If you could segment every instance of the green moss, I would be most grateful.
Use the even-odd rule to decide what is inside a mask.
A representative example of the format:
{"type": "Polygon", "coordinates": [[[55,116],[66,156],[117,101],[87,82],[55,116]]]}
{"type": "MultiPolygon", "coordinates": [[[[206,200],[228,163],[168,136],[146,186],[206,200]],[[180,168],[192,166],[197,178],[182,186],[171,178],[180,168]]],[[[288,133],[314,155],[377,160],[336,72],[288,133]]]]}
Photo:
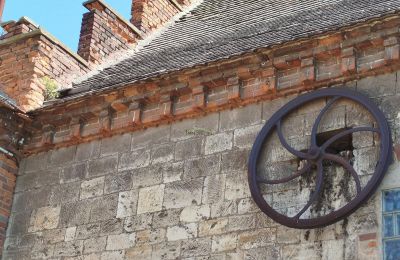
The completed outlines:
{"type": "Polygon", "coordinates": [[[58,98],[59,95],[57,82],[47,76],[46,76],[42,78],[41,77],[41,82],[45,87],[44,99],[46,100],[50,100],[58,98]]]}

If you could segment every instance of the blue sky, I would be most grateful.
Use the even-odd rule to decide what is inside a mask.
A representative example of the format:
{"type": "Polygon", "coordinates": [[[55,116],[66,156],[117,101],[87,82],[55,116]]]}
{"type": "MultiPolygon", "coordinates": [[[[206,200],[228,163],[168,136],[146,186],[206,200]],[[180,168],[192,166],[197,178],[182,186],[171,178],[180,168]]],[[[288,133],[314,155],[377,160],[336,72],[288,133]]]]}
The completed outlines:
{"type": "MultiPolygon", "coordinates": [[[[82,14],[88,11],[87,9],[82,6],[83,0],[6,0],[6,3],[3,15],[3,21],[14,20],[18,20],[21,16],[26,16],[30,18],[73,50],[76,51],[78,43],[82,17],[82,14]]],[[[131,0],[104,0],[118,12],[129,21],[130,15],[131,0]]]]}

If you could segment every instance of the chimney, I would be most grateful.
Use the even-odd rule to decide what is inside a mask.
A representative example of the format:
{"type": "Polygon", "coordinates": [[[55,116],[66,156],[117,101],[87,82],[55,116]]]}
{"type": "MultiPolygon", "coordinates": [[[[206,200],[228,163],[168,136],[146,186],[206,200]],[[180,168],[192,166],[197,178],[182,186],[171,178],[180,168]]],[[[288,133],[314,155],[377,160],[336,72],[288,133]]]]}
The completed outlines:
{"type": "Polygon", "coordinates": [[[185,7],[191,4],[195,0],[132,0],[131,16],[132,14],[131,22],[138,28],[146,35],[148,35],[154,31],[162,27],[168,22],[177,14],[183,11],[185,7]]]}
{"type": "Polygon", "coordinates": [[[91,67],[101,64],[104,60],[125,50],[132,49],[135,47],[138,40],[142,39],[141,32],[134,26],[126,20],[102,0],[91,0],[82,4],[90,11],[83,15],[79,44],[77,53],[89,63],[91,67]]]}
{"type": "Polygon", "coordinates": [[[5,0],[0,0],[0,22],[2,22],[2,16],[5,4],[5,0]]]}
{"type": "Polygon", "coordinates": [[[13,99],[20,108],[25,111],[30,111],[41,107],[48,93],[56,94],[56,88],[65,87],[69,86],[74,78],[89,72],[88,63],[75,53],[70,50],[53,36],[26,17],[23,17],[17,21],[13,21],[5,22],[0,24],[6,33],[0,37],[0,90],[13,99]]]}

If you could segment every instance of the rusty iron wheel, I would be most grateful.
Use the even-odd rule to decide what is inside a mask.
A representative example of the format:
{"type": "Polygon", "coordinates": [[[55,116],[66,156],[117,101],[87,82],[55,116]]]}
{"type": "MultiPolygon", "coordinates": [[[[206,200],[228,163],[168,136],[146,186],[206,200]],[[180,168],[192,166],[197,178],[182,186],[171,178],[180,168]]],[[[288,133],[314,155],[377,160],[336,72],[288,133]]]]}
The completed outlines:
{"type": "Polygon", "coordinates": [[[392,143],[389,125],[384,115],[374,103],[367,97],[357,92],[342,88],[327,88],[302,95],[289,102],[276,112],[268,121],[262,129],[256,139],[249,157],[248,174],[248,180],[251,194],[255,202],[264,213],[275,221],[283,225],[293,228],[306,229],[322,227],[332,224],[348,216],[356,210],[373,195],[384,176],[392,159],[392,143]],[[343,157],[327,152],[327,148],[338,139],[356,132],[363,132],[369,131],[376,133],[380,136],[380,152],[378,162],[374,173],[363,189],[361,186],[359,176],[350,163],[343,157]],[[312,204],[318,200],[324,181],[324,174],[322,162],[325,160],[332,161],[344,167],[354,180],[356,188],[356,196],[344,206],[326,215],[314,218],[302,219],[301,216],[310,208],[312,204]],[[317,171],[316,183],[316,187],[305,206],[295,216],[291,217],[282,214],[273,209],[263,197],[260,187],[265,184],[276,185],[285,183],[300,177],[310,171],[312,167],[316,167],[317,171]],[[326,111],[340,99],[347,99],[362,105],[374,118],[376,122],[376,127],[356,127],[345,130],[333,136],[320,146],[317,143],[317,133],[318,127],[326,111]],[[277,180],[268,180],[257,176],[257,166],[261,152],[266,141],[275,129],[279,139],[283,147],[292,154],[302,160],[308,161],[302,168],[290,176],[277,180]],[[289,145],[282,134],[281,123],[282,119],[293,111],[310,102],[322,98],[329,100],[326,105],[320,112],[315,121],[311,131],[311,143],[307,152],[297,151],[289,145]]]}

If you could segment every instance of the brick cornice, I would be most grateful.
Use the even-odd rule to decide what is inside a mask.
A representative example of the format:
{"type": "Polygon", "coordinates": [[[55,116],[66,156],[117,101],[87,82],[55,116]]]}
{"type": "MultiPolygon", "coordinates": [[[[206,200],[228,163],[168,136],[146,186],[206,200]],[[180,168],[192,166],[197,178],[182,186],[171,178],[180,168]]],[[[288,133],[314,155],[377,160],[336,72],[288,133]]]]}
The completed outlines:
{"type": "Polygon", "coordinates": [[[261,101],[274,99],[279,97],[343,83],[372,75],[382,74],[400,69],[400,50],[399,39],[400,17],[395,16],[379,21],[375,21],[339,32],[266,50],[262,50],[219,62],[206,67],[200,67],[163,76],[158,78],[97,93],[93,92],[88,96],[67,100],[62,100],[33,112],[36,124],[31,137],[23,151],[28,154],[84,142],[129,131],[134,131],[189,118],[202,116],[208,113],[234,108],[261,101]]]}

